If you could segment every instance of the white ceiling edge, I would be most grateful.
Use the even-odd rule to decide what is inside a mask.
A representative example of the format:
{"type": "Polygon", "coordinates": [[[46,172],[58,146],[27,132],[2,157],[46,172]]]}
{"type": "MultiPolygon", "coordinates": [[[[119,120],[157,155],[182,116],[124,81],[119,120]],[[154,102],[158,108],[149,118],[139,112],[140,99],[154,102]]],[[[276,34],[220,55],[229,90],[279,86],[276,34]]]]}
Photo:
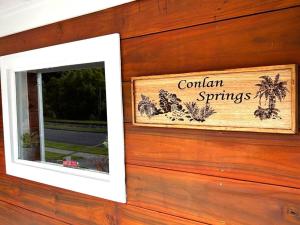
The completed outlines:
{"type": "Polygon", "coordinates": [[[19,3],[9,8],[5,8],[5,1],[0,1],[1,6],[0,9],[0,37],[6,36],[23,31],[68,19],[98,11],[126,3],[134,1],[135,0],[24,0],[20,1],[16,1],[19,3]]]}

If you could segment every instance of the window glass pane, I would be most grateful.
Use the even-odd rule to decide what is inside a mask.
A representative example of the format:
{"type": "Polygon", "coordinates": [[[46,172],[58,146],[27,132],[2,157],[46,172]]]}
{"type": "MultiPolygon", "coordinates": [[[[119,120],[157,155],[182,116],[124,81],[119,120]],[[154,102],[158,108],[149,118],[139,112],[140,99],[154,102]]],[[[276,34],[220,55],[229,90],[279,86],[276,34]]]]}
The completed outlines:
{"type": "Polygon", "coordinates": [[[29,71],[16,73],[18,129],[19,141],[19,159],[49,163],[59,166],[71,167],[75,169],[84,169],[96,171],[107,172],[109,167],[107,133],[106,95],[105,84],[105,72],[104,63],[79,65],[57,68],[53,68],[36,71],[29,71]]]}
{"type": "Polygon", "coordinates": [[[37,76],[38,75],[24,72],[16,73],[16,86],[17,108],[18,124],[19,146],[18,158],[33,161],[41,161],[40,149],[39,126],[38,110],[37,81],[37,76]]]}

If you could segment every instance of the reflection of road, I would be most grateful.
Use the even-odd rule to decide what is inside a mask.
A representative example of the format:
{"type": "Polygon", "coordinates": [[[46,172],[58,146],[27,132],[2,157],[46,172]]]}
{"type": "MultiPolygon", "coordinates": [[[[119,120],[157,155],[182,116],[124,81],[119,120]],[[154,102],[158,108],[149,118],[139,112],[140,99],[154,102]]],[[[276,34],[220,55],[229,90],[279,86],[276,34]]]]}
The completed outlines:
{"type": "MultiPolygon", "coordinates": [[[[99,170],[104,172],[108,172],[108,156],[102,155],[93,154],[81,152],[78,152],[70,150],[65,150],[53,148],[46,147],[46,152],[58,153],[59,154],[64,154],[69,155],[63,158],[70,161],[72,157],[76,156],[81,158],[77,159],[76,160],[79,164],[81,168],[85,168],[93,170],[99,170]],[[67,159],[69,157],[71,158],[69,159],[67,159]]],[[[54,161],[49,161],[52,162],[56,162],[54,161]]]]}
{"type": "Polygon", "coordinates": [[[84,145],[91,146],[96,145],[103,142],[106,139],[107,135],[106,133],[101,133],[83,132],[73,131],[61,130],[49,129],[45,129],[45,139],[51,141],[63,142],[66,143],[84,145]]]}

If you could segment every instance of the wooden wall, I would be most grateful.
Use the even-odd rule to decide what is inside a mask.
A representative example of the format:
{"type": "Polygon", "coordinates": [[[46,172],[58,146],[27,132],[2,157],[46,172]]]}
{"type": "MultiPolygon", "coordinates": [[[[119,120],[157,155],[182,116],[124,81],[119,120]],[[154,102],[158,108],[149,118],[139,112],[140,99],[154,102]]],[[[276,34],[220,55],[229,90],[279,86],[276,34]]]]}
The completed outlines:
{"type": "Polygon", "coordinates": [[[267,134],[134,127],[131,123],[130,78],[134,76],[175,73],[294,63],[300,64],[300,0],[293,0],[137,0],[135,2],[6,37],[0,38],[0,55],[8,54],[117,32],[121,35],[125,130],[127,190],[128,198],[127,204],[120,204],[12,177],[5,175],[3,144],[3,137],[0,142],[0,224],[67,224],[90,225],[147,224],[156,225],[223,224],[273,225],[300,224],[300,135],[267,134]]]}

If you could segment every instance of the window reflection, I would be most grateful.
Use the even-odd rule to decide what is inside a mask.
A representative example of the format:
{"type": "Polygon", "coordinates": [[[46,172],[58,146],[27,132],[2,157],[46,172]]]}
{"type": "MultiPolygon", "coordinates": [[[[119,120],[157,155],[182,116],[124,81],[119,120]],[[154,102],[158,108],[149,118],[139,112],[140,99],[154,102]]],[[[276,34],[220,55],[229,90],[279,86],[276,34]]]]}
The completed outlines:
{"type": "Polygon", "coordinates": [[[109,165],[108,154],[107,129],[106,99],[105,80],[105,73],[104,64],[100,63],[97,67],[88,65],[81,65],[65,68],[54,68],[45,70],[21,72],[16,73],[18,128],[20,142],[19,151],[19,159],[34,161],[40,161],[53,164],[80,169],[87,169],[97,171],[108,172],[109,165]]]}

